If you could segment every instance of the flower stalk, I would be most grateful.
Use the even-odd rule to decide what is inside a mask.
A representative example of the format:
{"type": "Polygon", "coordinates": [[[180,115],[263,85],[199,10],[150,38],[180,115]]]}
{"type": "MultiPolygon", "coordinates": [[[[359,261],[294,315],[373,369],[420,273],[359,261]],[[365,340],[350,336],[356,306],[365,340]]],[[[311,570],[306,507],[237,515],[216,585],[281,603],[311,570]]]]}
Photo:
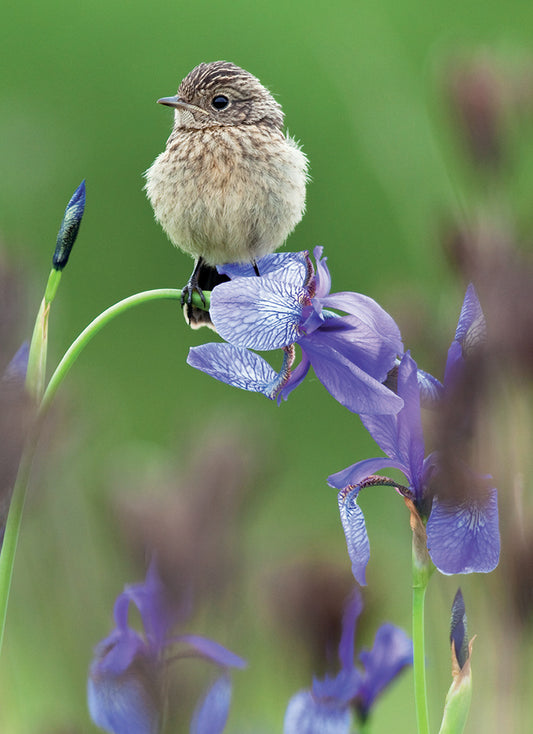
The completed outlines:
{"type": "Polygon", "coordinates": [[[35,323],[30,345],[26,377],[26,388],[28,392],[37,403],[41,400],[44,390],[46,371],[48,336],[48,327],[50,308],[58,288],[62,272],[52,269],[49,275],[45,291],[35,323]]]}
{"type": "Polygon", "coordinates": [[[429,721],[425,667],[425,623],[424,612],[426,591],[429,580],[434,568],[427,551],[425,527],[413,504],[410,500],[405,500],[411,512],[411,527],[413,531],[412,552],[412,628],[413,650],[414,685],[416,714],[418,734],[429,734],[429,721]]]}
{"type": "Polygon", "coordinates": [[[426,586],[419,585],[414,581],[417,575],[413,565],[413,603],[412,634],[414,653],[414,671],[415,693],[415,702],[418,734],[429,734],[429,722],[426,685],[425,664],[424,616],[424,610],[426,586]]]}
{"type": "MultiPolygon", "coordinates": [[[[48,318],[51,303],[56,292],[61,275],[61,271],[53,269],[50,275],[45,293],[37,319],[30,349],[26,381],[26,388],[39,404],[36,420],[28,436],[26,441],[14,486],[0,554],[0,652],[2,647],[13,568],[31,468],[43,419],[59,387],[80,354],[99,331],[117,316],[137,305],[155,300],[164,299],[181,300],[182,289],[155,289],[132,295],[113,305],[100,314],[84,329],[67,350],[53,374],[45,390],[44,385],[46,362],[48,318]]],[[[198,294],[193,294],[193,303],[202,309],[210,305],[207,297],[207,306],[203,305],[198,294]]]]}
{"type": "Polygon", "coordinates": [[[3,637],[15,557],[29,477],[37,443],[37,432],[33,429],[27,439],[22,455],[13,489],[0,555],[0,652],[2,648],[3,637]]]}
{"type": "MultiPolygon", "coordinates": [[[[66,351],[51,377],[43,396],[39,409],[39,415],[43,416],[50,404],[59,386],[81,353],[97,333],[106,325],[116,317],[135,306],[155,300],[163,299],[180,300],[182,291],[178,289],[167,288],[169,289],[157,289],[141,292],[128,297],[114,304],[100,314],[83,330],[66,351]]],[[[193,297],[193,304],[201,308],[202,304],[199,295],[195,293],[193,297]]]]}

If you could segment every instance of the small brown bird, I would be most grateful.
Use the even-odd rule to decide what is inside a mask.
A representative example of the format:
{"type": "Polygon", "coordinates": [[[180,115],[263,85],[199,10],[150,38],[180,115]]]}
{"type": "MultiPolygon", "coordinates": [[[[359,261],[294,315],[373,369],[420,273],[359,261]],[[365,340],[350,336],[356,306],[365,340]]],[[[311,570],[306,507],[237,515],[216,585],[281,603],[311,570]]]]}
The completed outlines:
{"type": "Polygon", "coordinates": [[[283,132],[283,113],[281,107],[256,77],[231,62],[217,61],[198,65],[182,81],[176,96],[162,98],[157,102],[174,108],[174,126],[163,153],[159,155],[146,173],[146,191],[156,217],[174,245],[193,256],[196,262],[192,276],[183,291],[182,302],[187,304],[186,316],[191,326],[199,326],[209,320],[208,314],[192,306],[192,294],[211,287],[225,277],[217,274],[214,266],[231,262],[252,263],[258,273],[255,261],[279,248],[300,220],[304,211],[308,160],[297,143],[283,132]]]}

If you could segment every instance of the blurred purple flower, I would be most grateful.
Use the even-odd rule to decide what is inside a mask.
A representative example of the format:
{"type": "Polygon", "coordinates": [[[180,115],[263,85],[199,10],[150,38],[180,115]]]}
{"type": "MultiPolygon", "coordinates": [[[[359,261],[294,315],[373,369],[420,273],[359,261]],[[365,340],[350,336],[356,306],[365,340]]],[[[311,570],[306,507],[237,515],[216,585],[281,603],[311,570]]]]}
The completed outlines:
{"type": "Polygon", "coordinates": [[[230,676],[225,673],[217,679],[207,692],[205,696],[198,706],[191,722],[190,734],[220,734],[224,729],[228,716],[231,699],[231,694],[232,690],[230,676]]]}
{"type": "MultiPolygon", "coordinates": [[[[427,546],[432,561],[441,572],[447,574],[478,572],[489,572],[498,565],[500,546],[498,523],[497,490],[492,486],[490,476],[481,476],[463,467],[462,478],[477,489],[471,492],[462,489],[444,497],[434,493],[432,486],[439,474],[439,453],[435,452],[426,457],[420,409],[420,383],[416,364],[408,352],[402,358],[398,371],[397,393],[404,400],[404,406],[396,416],[361,416],[364,425],[385,453],[387,457],[363,460],[329,477],[330,485],[340,489],[338,497],[341,519],[345,533],[354,576],[360,583],[365,584],[365,572],[370,553],[364,517],[357,503],[358,493],[365,487],[383,484],[395,486],[402,495],[412,500],[421,518],[427,518],[427,546]],[[386,467],[398,469],[406,476],[409,486],[402,487],[392,480],[374,475],[386,467]]],[[[473,286],[468,287],[454,340],[448,354],[442,399],[446,399],[446,394],[455,379],[468,352],[484,335],[484,318],[473,286]]]]}
{"type": "Polygon", "coordinates": [[[284,721],[284,734],[348,734],[351,730],[353,709],[362,721],[366,719],[376,698],[393,679],[408,665],[412,664],[413,655],[412,642],[402,630],[390,624],[383,625],[377,632],[372,650],[360,652],[359,659],[361,666],[356,667],[354,660],[354,642],[356,622],[362,610],[361,594],[355,590],[344,612],[342,624],[342,633],[338,651],[341,669],[335,677],[327,675],[321,680],[314,679],[311,689],[300,691],[289,702],[284,721]]]}
{"type": "Polygon", "coordinates": [[[252,266],[226,265],[222,271],[233,279],[217,286],[212,292],[210,311],[212,321],[217,331],[227,344],[208,344],[192,348],[187,359],[189,364],[228,384],[263,394],[279,402],[301,383],[311,366],[322,383],[334,398],[353,412],[378,413],[397,413],[403,402],[383,384],[396,359],[403,351],[399,329],[391,317],[371,298],[357,293],[347,292],[330,294],[331,280],[321,247],[314,250],[316,271],[307,252],[276,254],[261,259],[258,264],[262,277],[254,276],[252,266]],[[264,360],[249,349],[262,351],[284,349],[283,367],[278,373],[264,360]],[[301,363],[293,370],[294,344],[298,344],[302,352],[301,363]],[[330,309],[346,312],[341,317],[330,309]]]}
{"type": "Polygon", "coordinates": [[[486,341],[487,336],[486,323],[474,286],[470,283],[467,288],[462,306],[454,339],[448,351],[444,380],[444,390],[450,390],[454,382],[460,374],[466,358],[475,350],[486,341]]]}
{"type": "Polygon", "coordinates": [[[163,696],[163,678],[167,661],[166,654],[168,649],[179,643],[187,645],[187,655],[195,654],[223,668],[236,667],[241,668],[246,665],[244,660],[212,640],[195,635],[168,635],[176,620],[167,603],[163,586],[152,561],[144,583],[127,587],[116,599],[114,609],[115,629],[96,646],[89,672],[88,689],[88,702],[90,714],[95,724],[111,734],[158,734],[161,723],[161,712],[164,707],[163,696]],[[130,627],[128,617],[130,603],[134,604],[139,612],[143,628],[142,634],[130,627]]]}
{"type": "Polygon", "coordinates": [[[25,381],[27,371],[29,352],[29,341],[24,341],[19,348],[5,369],[1,379],[4,384],[23,386],[25,381]]]}
{"type": "Polygon", "coordinates": [[[363,720],[367,718],[376,698],[405,667],[413,663],[413,648],[411,639],[407,636],[403,630],[387,622],[379,628],[376,634],[373,646],[370,651],[362,650],[359,659],[364,669],[363,680],[355,702],[358,713],[363,720]]]}

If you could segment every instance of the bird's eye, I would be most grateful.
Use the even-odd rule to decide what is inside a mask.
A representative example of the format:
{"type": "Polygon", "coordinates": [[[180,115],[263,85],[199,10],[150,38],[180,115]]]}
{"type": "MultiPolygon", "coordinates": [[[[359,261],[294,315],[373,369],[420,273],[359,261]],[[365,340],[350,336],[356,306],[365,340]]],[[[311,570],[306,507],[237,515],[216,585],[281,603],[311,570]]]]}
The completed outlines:
{"type": "Polygon", "coordinates": [[[216,110],[222,110],[227,107],[229,103],[229,98],[224,95],[217,95],[212,99],[211,104],[216,110]]]}

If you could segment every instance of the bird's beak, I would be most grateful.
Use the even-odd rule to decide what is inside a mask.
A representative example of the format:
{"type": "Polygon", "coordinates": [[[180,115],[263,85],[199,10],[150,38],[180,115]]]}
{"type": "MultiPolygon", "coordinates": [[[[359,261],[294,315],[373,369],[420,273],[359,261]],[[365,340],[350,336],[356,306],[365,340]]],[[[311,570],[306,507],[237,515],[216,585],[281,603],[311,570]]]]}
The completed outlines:
{"type": "Polygon", "coordinates": [[[182,109],[190,111],[192,113],[199,111],[205,113],[205,110],[193,104],[188,103],[177,95],[173,96],[161,98],[157,100],[158,103],[178,109],[182,109]]]}
{"type": "Polygon", "coordinates": [[[157,100],[157,103],[173,107],[187,107],[189,106],[186,102],[176,95],[174,96],[164,97],[157,100]]]}

